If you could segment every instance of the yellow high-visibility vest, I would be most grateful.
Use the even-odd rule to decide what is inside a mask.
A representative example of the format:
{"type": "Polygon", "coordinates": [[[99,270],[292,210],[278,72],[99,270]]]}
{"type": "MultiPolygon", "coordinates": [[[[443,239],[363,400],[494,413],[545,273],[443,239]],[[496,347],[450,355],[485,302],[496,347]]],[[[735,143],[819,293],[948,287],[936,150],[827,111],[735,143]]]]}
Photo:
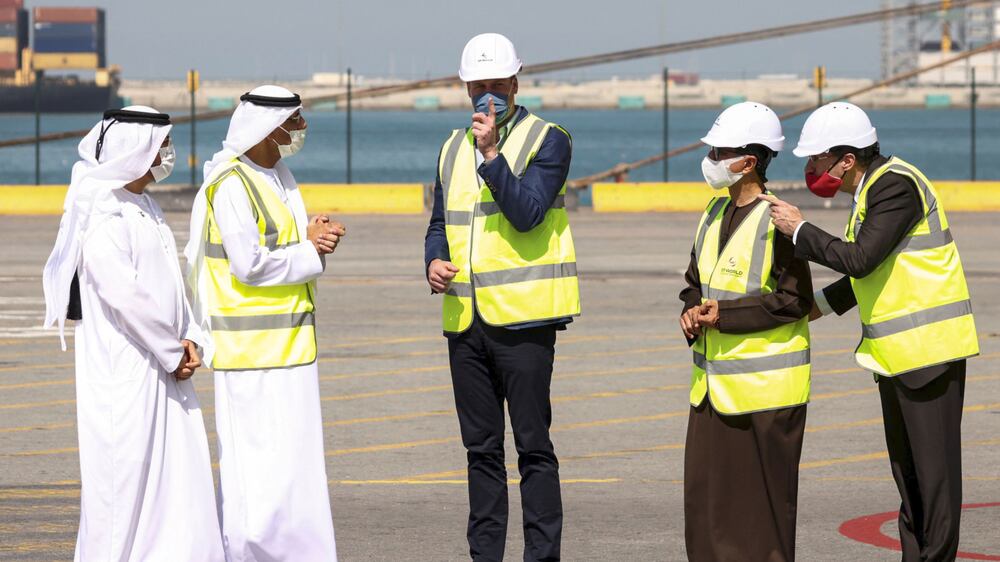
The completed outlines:
{"type": "MultiPolygon", "coordinates": [[[[810,338],[807,316],[797,321],[754,333],[730,334],[705,326],[692,348],[693,356],[690,403],[696,407],[708,396],[712,407],[722,415],[742,414],[790,407],[808,402],[810,385],[810,338]]],[[[702,300],[729,300],[772,293],[778,282],[772,274],[775,229],[770,219],[768,203],[760,201],[730,236],[724,248],[719,250],[721,226],[726,207],[732,203],[730,197],[717,197],[710,202],[700,222],[694,246],[701,286],[702,300]]]]}
{"type": "Polygon", "coordinates": [[[235,159],[217,173],[205,192],[208,207],[204,263],[203,271],[209,278],[210,293],[203,296],[207,303],[212,337],[217,348],[211,366],[218,370],[254,370],[298,366],[314,362],[317,354],[312,283],[280,286],[257,287],[242,283],[231,273],[230,265],[214,215],[213,202],[219,186],[229,177],[239,178],[247,192],[257,223],[261,246],[273,250],[300,243],[299,233],[293,213],[259,174],[249,166],[235,159]]]}
{"type": "MultiPolygon", "coordinates": [[[[442,148],[438,171],[442,185],[447,237],[451,261],[459,270],[443,297],[443,330],[452,333],[462,332],[470,326],[476,310],[486,324],[501,326],[580,315],[580,305],[575,252],[565,205],[565,184],[540,225],[527,232],[519,232],[504,216],[488,187],[480,184],[477,174],[475,146],[471,130],[454,130],[442,148]]],[[[500,149],[515,175],[523,176],[552,125],[529,113],[511,128],[500,149]]]]}
{"type": "Polygon", "coordinates": [[[884,261],[866,277],[851,280],[862,324],[862,339],[855,353],[856,361],[861,367],[884,376],[894,376],[918,369],[979,355],[979,347],[968,288],[960,258],[944,210],[930,181],[914,166],[894,156],[867,176],[846,231],[847,241],[854,242],[863,230],[868,203],[867,198],[871,186],[887,172],[901,175],[916,183],[923,208],[923,218],[884,261]]]}

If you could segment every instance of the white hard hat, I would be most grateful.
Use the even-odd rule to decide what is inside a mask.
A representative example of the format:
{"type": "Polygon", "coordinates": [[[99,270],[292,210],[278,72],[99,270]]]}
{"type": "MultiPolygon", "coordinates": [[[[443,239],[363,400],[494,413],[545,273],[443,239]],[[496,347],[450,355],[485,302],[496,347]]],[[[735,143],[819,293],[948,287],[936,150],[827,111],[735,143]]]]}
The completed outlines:
{"type": "Polygon", "coordinates": [[[761,144],[776,152],[780,152],[783,148],[784,138],[780,121],[774,111],[764,104],[749,101],[731,105],[721,113],[706,136],[700,140],[707,145],[714,147],[726,147],[730,148],[743,147],[750,144],[761,144]]]}
{"type": "Polygon", "coordinates": [[[845,102],[833,102],[817,109],[808,117],[803,127],[797,147],[792,152],[798,157],[806,157],[824,153],[833,147],[846,146],[857,148],[865,148],[877,142],[877,133],[866,113],[858,106],[845,102]]]}
{"type": "Polygon", "coordinates": [[[507,78],[515,75],[521,70],[522,64],[511,41],[504,36],[496,33],[485,33],[473,37],[465,46],[462,53],[459,76],[462,81],[467,82],[482,80],[507,78]]]}

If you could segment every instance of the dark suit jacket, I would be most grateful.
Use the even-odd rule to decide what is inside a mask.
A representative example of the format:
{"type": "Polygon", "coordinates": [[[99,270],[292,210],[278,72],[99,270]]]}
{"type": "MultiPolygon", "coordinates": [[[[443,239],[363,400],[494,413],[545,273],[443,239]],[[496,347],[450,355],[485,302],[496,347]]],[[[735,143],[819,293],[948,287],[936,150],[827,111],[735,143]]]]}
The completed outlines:
{"type": "MultiPolygon", "coordinates": [[[[869,189],[867,195],[867,212],[857,240],[853,243],[846,242],[807,222],[799,230],[795,243],[795,255],[825,266],[845,276],[822,290],[831,308],[840,316],[857,305],[849,278],[862,278],[870,274],[884,261],[907,234],[919,223],[923,216],[923,207],[916,185],[909,179],[897,174],[887,173],[878,179],[869,189]]],[[[921,388],[948,370],[950,363],[912,371],[897,378],[908,388],[921,388]]],[[[880,156],[873,161],[867,171],[872,172],[889,160],[880,156]]]]}

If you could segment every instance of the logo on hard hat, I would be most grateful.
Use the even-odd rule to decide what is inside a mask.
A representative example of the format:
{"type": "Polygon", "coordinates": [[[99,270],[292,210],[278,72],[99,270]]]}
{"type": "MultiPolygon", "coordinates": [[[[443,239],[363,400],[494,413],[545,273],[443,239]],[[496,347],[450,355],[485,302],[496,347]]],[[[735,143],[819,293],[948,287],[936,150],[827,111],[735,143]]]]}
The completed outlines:
{"type": "Polygon", "coordinates": [[[494,59],[489,57],[485,52],[483,53],[482,53],[477,61],[478,62],[494,62],[494,59]]]}

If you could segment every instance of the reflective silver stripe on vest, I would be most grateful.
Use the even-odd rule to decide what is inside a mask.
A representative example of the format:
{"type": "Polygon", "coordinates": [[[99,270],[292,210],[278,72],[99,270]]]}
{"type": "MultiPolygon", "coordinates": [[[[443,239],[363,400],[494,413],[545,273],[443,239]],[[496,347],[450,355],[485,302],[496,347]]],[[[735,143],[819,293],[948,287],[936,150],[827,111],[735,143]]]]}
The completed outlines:
{"type": "Polygon", "coordinates": [[[515,176],[521,177],[525,171],[528,163],[527,161],[532,149],[536,143],[539,137],[546,128],[548,124],[544,121],[536,118],[528,132],[523,145],[519,153],[516,157],[514,164],[511,170],[515,176]]]}
{"type": "Polygon", "coordinates": [[[497,271],[481,273],[473,273],[474,285],[479,288],[531,281],[575,277],[577,273],[577,267],[575,262],[565,263],[536,265],[497,271]]]}
{"type": "MultiPolygon", "coordinates": [[[[240,177],[249,194],[253,197],[257,204],[253,209],[256,217],[258,207],[263,216],[265,224],[265,247],[272,251],[288,246],[277,244],[279,235],[275,221],[268,211],[255,185],[245,173],[236,165],[221,173],[215,183],[221,183],[229,173],[235,173],[240,177]]],[[[229,259],[222,244],[215,244],[206,238],[205,249],[205,256],[210,258],[229,259]]]]}
{"type": "Polygon", "coordinates": [[[276,249],[277,241],[279,234],[276,224],[266,207],[256,185],[250,179],[238,166],[232,170],[241,177],[262,213],[265,224],[265,245],[270,249],[276,249]]]}
{"type": "Polygon", "coordinates": [[[459,226],[467,226],[471,225],[473,217],[473,213],[469,211],[455,211],[445,210],[445,221],[446,225],[459,226]]]}
{"type": "MultiPolygon", "coordinates": [[[[445,221],[447,225],[460,226],[466,226],[470,225],[473,219],[473,212],[465,211],[445,211],[445,221]]],[[[485,201],[477,204],[478,216],[490,216],[501,212],[499,205],[494,201],[485,201]]],[[[565,208],[565,194],[559,194],[555,199],[550,209],[558,209],[565,208]]]]}
{"type": "MultiPolygon", "coordinates": [[[[760,296],[763,291],[764,260],[768,245],[767,243],[769,229],[771,222],[769,214],[765,211],[758,219],[753,240],[751,260],[747,274],[746,288],[745,292],[737,292],[718,289],[702,282],[702,293],[705,298],[717,300],[733,300],[750,296],[760,296]]],[[[762,201],[758,203],[766,207],[771,204],[762,201]]],[[[734,233],[729,236],[731,241],[734,233]]],[[[722,259],[720,254],[717,259],[722,259]]],[[[751,211],[752,214],[757,211],[751,211]]]]}
{"type": "Polygon", "coordinates": [[[705,356],[698,352],[693,352],[693,360],[695,365],[711,375],[733,375],[758,373],[781,369],[785,369],[809,365],[810,361],[810,350],[806,349],[777,355],[753,358],[707,361],[705,356]]]}
{"type": "MultiPolygon", "coordinates": [[[[226,252],[223,244],[218,244],[207,242],[205,245],[204,253],[205,257],[221,259],[228,259],[228,255],[226,252]]],[[[287,248],[295,244],[273,244],[267,248],[271,251],[273,251],[287,248]]]]}
{"type": "Polygon", "coordinates": [[[707,212],[707,217],[696,236],[694,247],[696,259],[700,260],[703,244],[708,231],[715,219],[715,217],[720,211],[723,206],[727,203],[728,199],[719,197],[707,212]]]}
{"type": "Polygon", "coordinates": [[[971,301],[967,300],[955,302],[920,311],[897,318],[872,324],[862,324],[863,337],[867,339],[876,339],[893,335],[930,324],[972,314],[971,301]]]}
{"type": "Polygon", "coordinates": [[[908,168],[898,164],[889,162],[888,172],[895,172],[913,179],[921,193],[928,209],[926,217],[928,221],[929,228],[932,233],[941,232],[942,230],[938,207],[936,198],[928,186],[919,176],[916,172],[908,168]]]}
{"type": "Polygon", "coordinates": [[[472,298],[472,287],[470,283],[460,282],[452,282],[444,293],[447,295],[460,298],[472,298]]]}
{"type": "Polygon", "coordinates": [[[448,142],[439,178],[442,186],[443,206],[446,210],[448,207],[448,199],[449,189],[453,179],[453,173],[457,156],[462,144],[465,139],[467,133],[463,130],[456,130],[448,142]]]}
{"type": "Polygon", "coordinates": [[[210,316],[212,330],[235,331],[263,330],[295,328],[306,326],[315,326],[314,313],[310,312],[290,313],[271,315],[239,316],[210,316]]]}
{"type": "Polygon", "coordinates": [[[945,230],[922,235],[913,236],[909,236],[903,239],[897,247],[893,251],[893,253],[921,251],[928,250],[948,245],[953,242],[953,238],[949,228],[945,230]]]}
{"type": "MultiPolygon", "coordinates": [[[[927,207],[927,212],[925,216],[931,234],[938,234],[942,232],[942,227],[936,198],[930,188],[916,172],[891,160],[885,165],[887,168],[885,173],[892,172],[905,176],[912,179],[921,193],[927,207]]],[[[943,246],[951,241],[924,248],[908,247],[904,250],[897,246],[896,251],[915,251],[943,246]]],[[[855,241],[859,235],[863,221],[855,220],[854,229],[855,241]]],[[[878,179],[882,178],[881,174],[878,179]]],[[[917,238],[922,236],[912,237],[917,238]]]]}
{"type": "Polygon", "coordinates": [[[719,301],[728,300],[734,300],[750,296],[760,296],[761,292],[758,288],[758,291],[745,293],[729,291],[711,288],[706,284],[702,282],[701,287],[702,295],[707,299],[711,299],[719,301]]]}
{"type": "Polygon", "coordinates": [[[228,256],[222,244],[217,244],[210,242],[206,242],[204,248],[204,253],[205,257],[220,259],[228,259],[228,256]]]}

